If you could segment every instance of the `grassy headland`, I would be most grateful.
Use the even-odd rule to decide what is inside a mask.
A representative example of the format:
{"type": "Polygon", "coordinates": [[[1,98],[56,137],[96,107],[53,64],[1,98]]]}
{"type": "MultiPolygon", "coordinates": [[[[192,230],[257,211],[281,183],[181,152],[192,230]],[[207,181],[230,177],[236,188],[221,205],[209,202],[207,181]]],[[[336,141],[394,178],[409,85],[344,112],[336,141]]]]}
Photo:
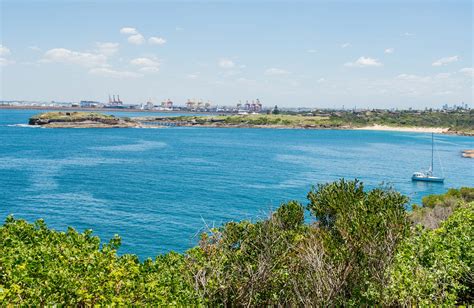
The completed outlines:
{"type": "Polygon", "coordinates": [[[296,201],[283,204],[265,220],[254,222],[247,221],[231,222],[202,234],[199,245],[182,254],[172,252],[142,262],[134,255],[116,255],[121,241],[117,236],[105,245],[89,231],[80,234],[71,228],[66,232],[51,231],[41,219],[33,224],[9,217],[0,228],[0,302],[5,304],[39,306],[60,304],[74,306],[113,305],[242,306],[267,306],[271,305],[292,306],[387,306],[466,305],[474,303],[474,188],[451,190],[446,194],[424,198],[422,206],[416,207],[412,213],[404,211],[408,198],[391,189],[379,188],[367,191],[359,181],[340,181],[319,186],[309,192],[307,208],[316,223],[305,223],[305,207],[296,201]]]}
{"type": "Polygon", "coordinates": [[[145,122],[157,120],[172,123],[181,126],[229,127],[285,128],[324,129],[357,129],[364,128],[371,129],[396,128],[411,129],[418,131],[430,131],[466,135],[474,135],[474,111],[444,112],[434,111],[412,112],[406,111],[394,112],[393,111],[367,111],[363,112],[341,111],[319,111],[303,114],[261,114],[239,115],[193,116],[167,117],[141,117],[136,120],[145,122]]]}

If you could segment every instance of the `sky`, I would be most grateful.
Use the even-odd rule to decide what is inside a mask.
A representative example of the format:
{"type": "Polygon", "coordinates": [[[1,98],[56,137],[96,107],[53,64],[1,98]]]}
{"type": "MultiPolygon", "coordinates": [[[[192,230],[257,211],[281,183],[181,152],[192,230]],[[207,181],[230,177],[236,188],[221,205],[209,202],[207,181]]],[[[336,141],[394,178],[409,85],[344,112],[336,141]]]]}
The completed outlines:
{"type": "Polygon", "coordinates": [[[214,105],[234,105],[240,101],[259,99],[264,106],[341,108],[421,108],[466,103],[473,107],[473,6],[472,0],[442,1],[355,1],[125,1],[121,0],[87,1],[41,1],[1,0],[0,59],[0,100],[68,101],[92,100],[106,102],[109,94],[119,94],[124,103],[160,102],[168,98],[182,105],[189,99],[209,101],[214,105]]]}

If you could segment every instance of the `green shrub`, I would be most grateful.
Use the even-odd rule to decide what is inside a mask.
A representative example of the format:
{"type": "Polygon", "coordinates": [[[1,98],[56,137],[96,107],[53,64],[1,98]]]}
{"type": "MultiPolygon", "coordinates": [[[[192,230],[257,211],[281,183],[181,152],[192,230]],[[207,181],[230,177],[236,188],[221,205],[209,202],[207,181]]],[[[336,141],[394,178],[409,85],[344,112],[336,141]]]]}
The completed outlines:
{"type": "Polygon", "coordinates": [[[115,237],[107,244],[101,244],[99,238],[92,235],[90,229],[80,234],[70,227],[67,232],[59,232],[49,229],[41,219],[31,225],[23,220],[18,220],[8,217],[4,225],[0,227],[0,302],[22,305],[34,306],[53,305],[58,303],[70,306],[92,306],[98,304],[116,304],[125,305],[150,303],[157,304],[197,304],[199,300],[190,283],[192,280],[186,277],[185,256],[171,253],[161,256],[154,262],[150,260],[140,263],[137,257],[133,255],[117,256],[116,252],[120,244],[120,237],[115,237]]]}
{"type": "Polygon", "coordinates": [[[247,221],[226,223],[222,228],[210,230],[210,234],[204,234],[201,240],[200,247],[189,251],[190,257],[194,262],[192,266],[196,280],[197,291],[212,305],[250,306],[271,305],[289,303],[293,298],[293,293],[290,287],[291,269],[291,264],[294,260],[296,244],[303,239],[307,229],[302,223],[303,207],[296,202],[286,203],[266,220],[253,223],[247,221]]]}
{"type": "Polygon", "coordinates": [[[462,198],[463,199],[467,202],[469,202],[474,201],[474,188],[466,187],[461,187],[460,190],[460,194],[462,198]]]}
{"type": "Polygon", "coordinates": [[[295,229],[303,225],[304,219],[304,209],[297,201],[292,201],[287,203],[280,206],[274,214],[277,219],[280,223],[283,229],[295,229]]]}
{"type": "Polygon", "coordinates": [[[366,192],[362,183],[358,181],[348,181],[342,180],[329,184],[318,185],[317,190],[312,190],[307,197],[310,201],[308,208],[317,219],[322,230],[328,234],[325,238],[325,246],[332,259],[343,265],[346,277],[341,286],[333,291],[339,298],[336,304],[343,304],[347,302],[357,305],[375,304],[387,278],[384,274],[397,250],[398,243],[405,239],[409,229],[409,222],[404,207],[408,200],[405,196],[389,189],[378,188],[366,192]]]}
{"type": "Polygon", "coordinates": [[[474,200],[474,188],[463,187],[459,189],[450,189],[444,194],[424,196],[422,200],[423,207],[414,207],[412,212],[410,218],[414,223],[422,225],[430,229],[438,228],[443,221],[448,218],[457,207],[464,202],[469,202],[474,200]]]}
{"type": "Polygon", "coordinates": [[[472,198],[473,188],[450,190],[446,194],[428,198],[425,207],[415,207],[409,218],[430,227],[412,226],[404,209],[408,199],[397,192],[383,187],[365,191],[362,182],[342,180],[318,186],[309,192],[307,208],[313,216],[313,223],[306,225],[304,206],[294,201],[283,204],[266,219],[254,222],[249,221],[231,222],[202,234],[199,245],[182,254],[172,252],[142,262],[134,255],[116,255],[121,239],[117,236],[104,245],[90,230],[80,233],[71,228],[65,232],[51,231],[41,219],[32,224],[9,217],[0,228],[0,303],[8,305],[42,306],[59,304],[69,306],[117,305],[158,306],[357,306],[380,305],[388,306],[469,304],[474,301],[473,267],[474,261],[474,202],[465,203],[472,198]]]}
{"type": "Polygon", "coordinates": [[[473,280],[474,266],[474,202],[456,209],[452,215],[445,221],[439,229],[427,230],[419,226],[414,230],[412,235],[402,244],[390,270],[390,282],[384,292],[384,300],[386,305],[418,306],[439,305],[472,304],[474,297],[473,291],[474,287],[473,280]]]}

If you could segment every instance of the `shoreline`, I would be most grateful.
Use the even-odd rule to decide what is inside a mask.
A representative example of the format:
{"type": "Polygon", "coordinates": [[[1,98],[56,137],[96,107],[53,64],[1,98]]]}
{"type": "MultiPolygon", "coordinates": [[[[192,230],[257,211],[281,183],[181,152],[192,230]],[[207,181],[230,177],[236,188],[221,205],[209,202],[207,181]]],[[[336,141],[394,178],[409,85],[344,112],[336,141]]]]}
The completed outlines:
{"type": "Polygon", "coordinates": [[[78,128],[82,129],[87,128],[127,128],[150,129],[155,129],[179,127],[186,128],[211,128],[224,129],[228,128],[241,129],[273,129],[306,130],[339,130],[368,131],[398,132],[421,133],[431,133],[448,135],[452,135],[473,137],[473,135],[466,134],[458,132],[451,132],[446,128],[414,127],[399,127],[383,126],[379,125],[375,126],[359,127],[351,127],[347,126],[341,127],[312,127],[269,125],[211,125],[201,124],[169,125],[148,125],[141,123],[137,125],[124,126],[114,125],[95,125],[91,123],[88,123],[84,125],[75,125],[71,123],[65,124],[67,125],[61,124],[36,125],[20,124],[13,125],[11,126],[24,127],[57,128],[78,128]]]}
{"type": "MultiPolygon", "coordinates": [[[[409,132],[429,133],[446,134],[453,134],[449,132],[449,128],[433,127],[401,127],[382,125],[376,124],[372,126],[367,126],[355,128],[351,128],[354,130],[358,130],[381,131],[388,131],[409,132]]],[[[456,133],[454,134],[458,134],[460,133],[456,133]]]]}
{"type": "Polygon", "coordinates": [[[29,120],[30,124],[38,125],[47,128],[126,128],[130,127],[139,128],[189,127],[222,128],[250,128],[273,129],[297,129],[320,130],[355,130],[378,131],[406,132],[419,133],[430,133],[467,136],[474,136],[474,133],[469,130],[464,131],[460,131],[445,127],[409,126],[392,126],[379,124],[367,125],[363,126],[355,125],[349,122],[345,124],[328,122],[326,118],[319,117],[312,122],[301,116],[283,115],[274,119],[267,115],[251,116],[213,116],[208,114],[205,116],[198,115],[192,116],[171,116],[176,113],[170,111],[167,115],[155,116],[116,117],[111,119],[112,116],[96,112],[71,112],[71,114],[63,110],[58,112],[51,111],[34,116],[29,120]]]}

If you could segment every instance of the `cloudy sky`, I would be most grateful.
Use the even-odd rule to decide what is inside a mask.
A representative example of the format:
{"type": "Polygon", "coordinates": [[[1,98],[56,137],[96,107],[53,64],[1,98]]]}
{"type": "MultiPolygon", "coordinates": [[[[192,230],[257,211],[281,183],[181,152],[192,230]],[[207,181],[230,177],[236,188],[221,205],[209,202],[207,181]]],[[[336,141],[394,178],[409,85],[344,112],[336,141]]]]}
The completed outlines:
{"type": "Polygon", "coordinates": [[[190,98],[209,100],[219,105],[232,105],[241,100],[260,99],[265,105],[323,107],[439,107],[443,104],[473,103],[473,1],[374,1],[168,1],[43,1],[1,0],[0,99],[56,101],[107,100],[108,94],[118,94],[127,103],[140,103],[151,99],[156,102],[169,98],[179,104],[190,98]]]}

